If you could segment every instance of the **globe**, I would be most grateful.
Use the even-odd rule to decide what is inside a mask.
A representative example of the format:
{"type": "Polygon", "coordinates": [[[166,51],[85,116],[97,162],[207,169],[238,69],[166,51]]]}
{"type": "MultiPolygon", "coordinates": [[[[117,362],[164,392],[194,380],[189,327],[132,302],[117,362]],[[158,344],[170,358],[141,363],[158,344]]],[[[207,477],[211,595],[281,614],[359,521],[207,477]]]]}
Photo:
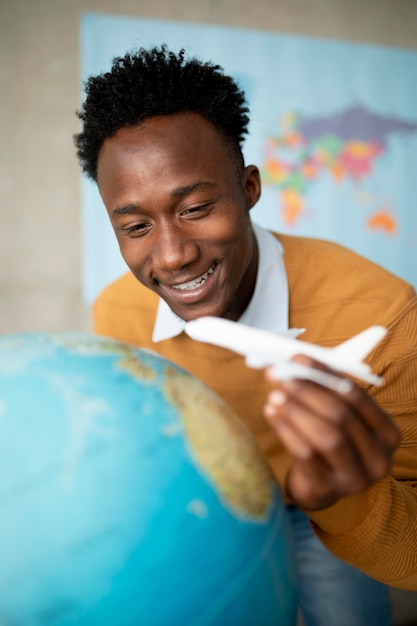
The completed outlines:
{"type": "Polygon", "coordinates": [[[293,626],[296,622],[296,580],[292,540],[285,506],[265,461],[245,427],[221,399],[190,374],[156,354],[88,333],[23,333],[2,336],[0,346],[0,626],[293,626]]]}

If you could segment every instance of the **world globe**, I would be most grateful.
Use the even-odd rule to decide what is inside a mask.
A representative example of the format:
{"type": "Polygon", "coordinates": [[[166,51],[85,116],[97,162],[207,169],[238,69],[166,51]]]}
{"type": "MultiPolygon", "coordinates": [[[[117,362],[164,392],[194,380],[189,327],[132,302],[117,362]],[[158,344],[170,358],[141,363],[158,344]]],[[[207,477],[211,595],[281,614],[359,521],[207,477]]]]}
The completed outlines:
{"type": "Polygon", "coordinates": [[[88,333],[25,333],[2,336],[0,347],[0,626],[293,626],[296,622],[296,580],[292,540],[285,506],[265,461],[247,430],[223,401],[192,375],[156,354],[88,333]]]}

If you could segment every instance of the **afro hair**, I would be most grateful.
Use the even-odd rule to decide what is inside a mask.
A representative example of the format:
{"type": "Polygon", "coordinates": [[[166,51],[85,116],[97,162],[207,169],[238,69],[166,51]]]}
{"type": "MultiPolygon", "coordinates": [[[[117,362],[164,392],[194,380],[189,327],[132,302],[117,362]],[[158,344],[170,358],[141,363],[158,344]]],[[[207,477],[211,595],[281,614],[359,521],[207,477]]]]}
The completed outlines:
{"type": "Polygon", "coordinates": [[[244,93],[232,78],[224,74],[223,68],[210,62],[203,62],[195,57],[187,59],[183,48],[177,55],[164,45],[147,50],[142,48],[137,52],[113,59],[111,71],[89,78],[85,84],[86,99],[77,115],[82,123],[82,132],[74,136],[77,153],[82,169],[93,180],[97,180],[97,162],[99,153],[104,142],[121,128],[135,125],[149,118],[183,112],[195,112],[207,119],[223,135],[239,160],[243,164],[241,148],[249,121],[247,106],[244,93]]]}

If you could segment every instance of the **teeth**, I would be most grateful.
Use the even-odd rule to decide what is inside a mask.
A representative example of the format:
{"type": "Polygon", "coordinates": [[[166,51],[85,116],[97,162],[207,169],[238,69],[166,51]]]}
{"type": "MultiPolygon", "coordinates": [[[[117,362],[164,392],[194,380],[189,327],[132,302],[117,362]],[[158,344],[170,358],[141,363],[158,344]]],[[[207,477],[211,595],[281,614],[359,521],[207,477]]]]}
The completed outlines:
{"type": "Polygon", "coordinates": [[[208,277],[214,270],[215,264],[211,268],[199,277],[191,281],[173,286],[175,289],[182,290],[191,290],[195,289],[205,282],[208,277]]]}

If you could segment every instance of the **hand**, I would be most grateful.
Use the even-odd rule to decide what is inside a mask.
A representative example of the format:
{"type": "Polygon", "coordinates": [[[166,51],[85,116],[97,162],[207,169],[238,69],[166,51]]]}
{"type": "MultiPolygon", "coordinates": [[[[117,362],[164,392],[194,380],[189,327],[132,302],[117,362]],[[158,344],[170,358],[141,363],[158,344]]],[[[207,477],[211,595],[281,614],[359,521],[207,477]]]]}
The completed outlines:
{"type": "MultiPolygon", "coordinates": [[[[294,503],[306,510],[318,510],[334,504],[339,498],[360,493],[387,475],[390,469],[393,454],[400,441],[399,431],[386,413],[354,382],[345,394],[339,393],[307,380],[296,380],[281,382],[274,376],[273,368],[268,368],[265,374],[268,381],[275,387],[269,394],[264,409],[264,417],[294,460],[287,474],[286,485],[288,494],[294,503]]],[[[335,372],[304,356],[296,356],[296,361],[338,376],[335,372]]]]}

